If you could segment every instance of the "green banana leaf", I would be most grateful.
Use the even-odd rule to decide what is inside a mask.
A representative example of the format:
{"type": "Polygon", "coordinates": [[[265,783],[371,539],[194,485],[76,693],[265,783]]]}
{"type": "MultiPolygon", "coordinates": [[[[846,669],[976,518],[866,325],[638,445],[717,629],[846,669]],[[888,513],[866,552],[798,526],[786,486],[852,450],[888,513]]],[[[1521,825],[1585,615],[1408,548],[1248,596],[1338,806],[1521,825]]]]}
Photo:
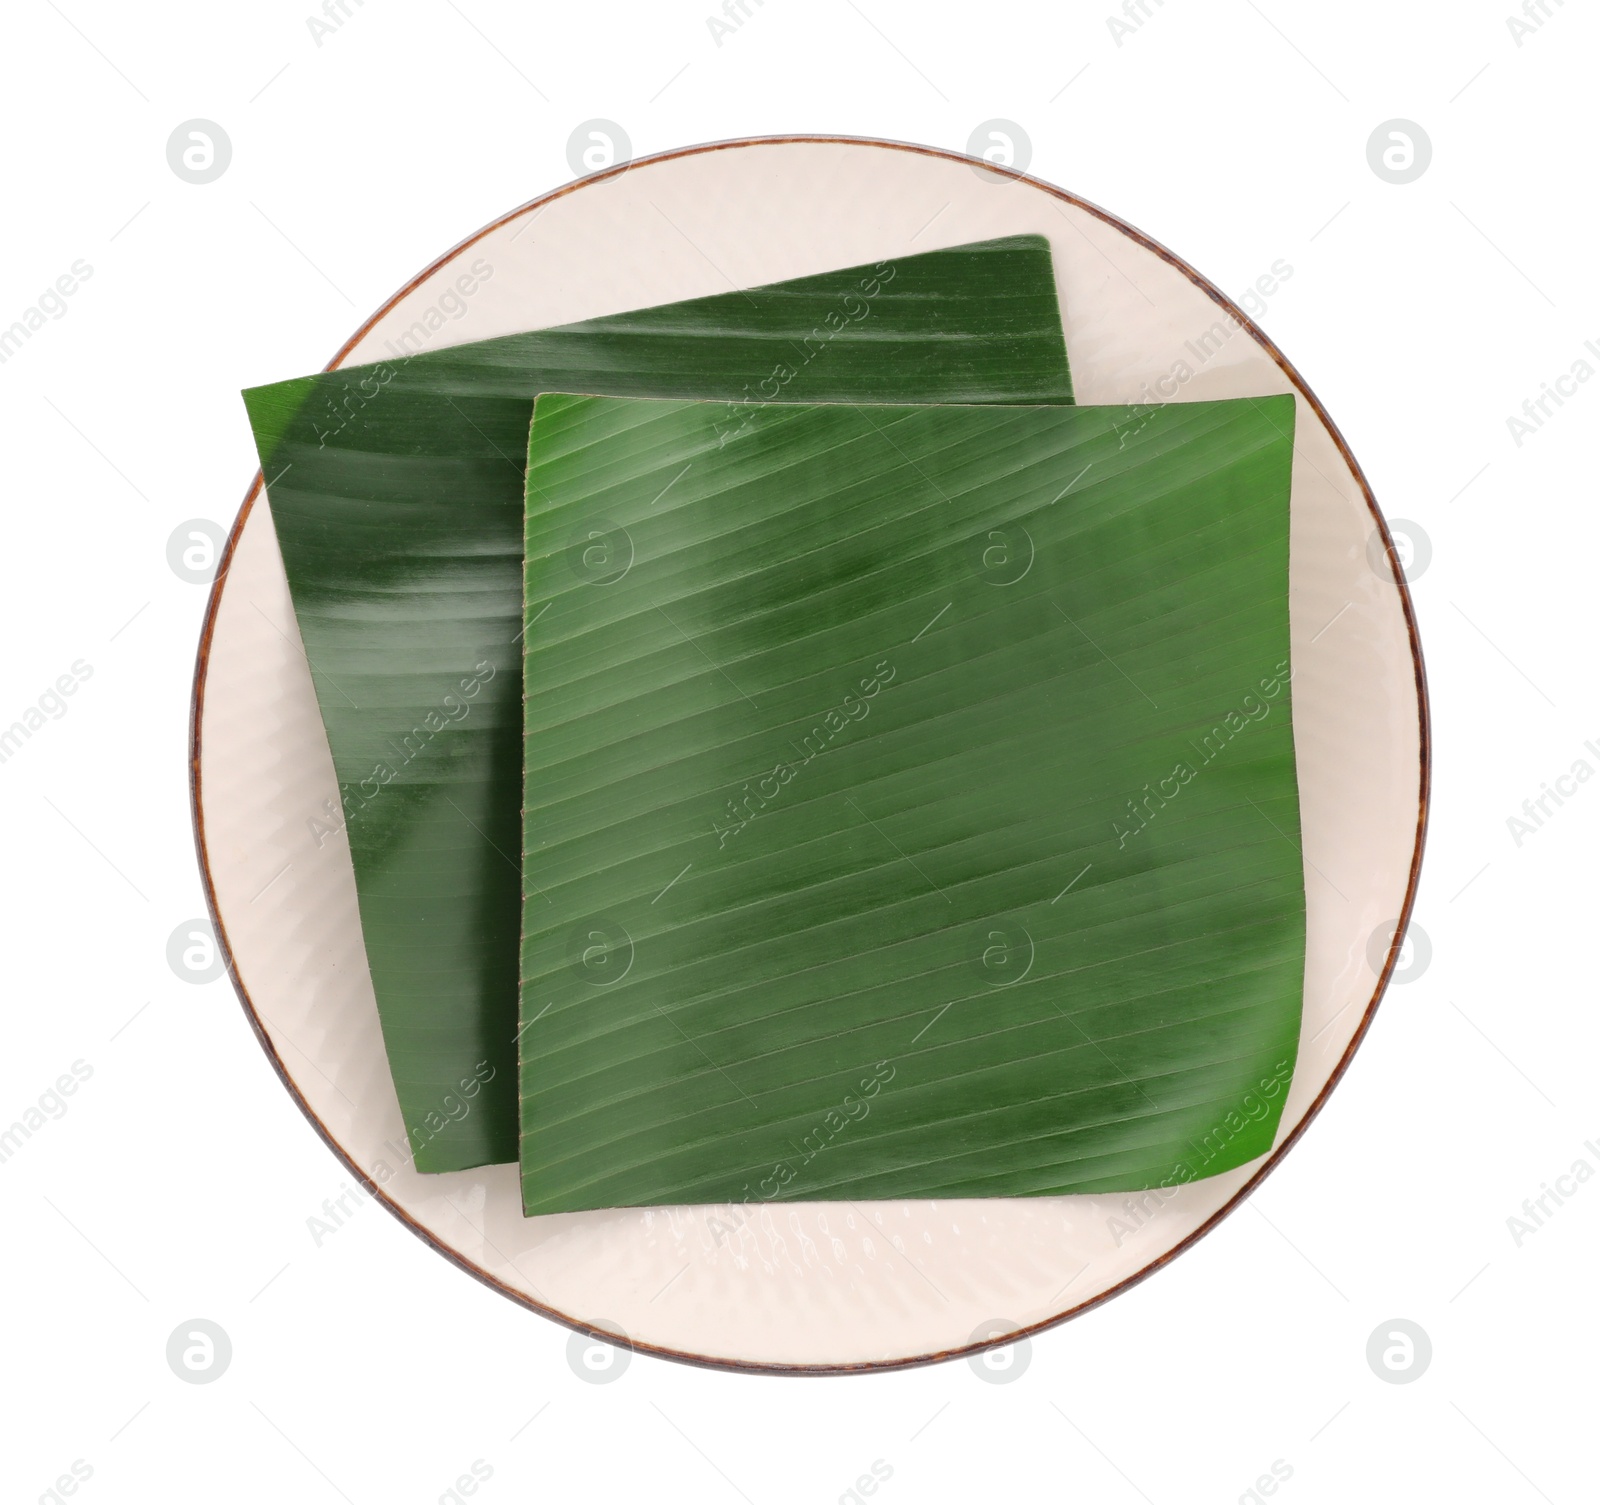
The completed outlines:
{"type": "Polygon", "coordinates": [[[1270,1149],[1297,1053],[1304,955],[1304,892],[1289,693],[1288,520],[1294,401],[1289,397],[1124,408],[801,405],[757,409],[737,442],[720,444],[717,404],[544,394],[537,402],[528,463],[524,874],[520,1068],[524,1210],[532,1214],[615,1206],[813,1199],[1012,1196],[1170,1187],[1244,1163],[1270,1149]]]}
{"type": "Polygon", "coordinates": [[[516,1039],[520,891],[522,533],[524,468],[534,396],[549,389],[718,399],[717,437],[729,443],[771,399],[1067,403],[1072,395],[1050,254],[1043,237],[1025,236],[958,247],[758,288],[326,373],[245,392],[270,506],[341,790],[341,808],[307,813],[308,841],[322,847],[342,824],[349,832],[364,938],[391,1068],[417,1168],[441,1172],[517,1158],[516,1039]]]}

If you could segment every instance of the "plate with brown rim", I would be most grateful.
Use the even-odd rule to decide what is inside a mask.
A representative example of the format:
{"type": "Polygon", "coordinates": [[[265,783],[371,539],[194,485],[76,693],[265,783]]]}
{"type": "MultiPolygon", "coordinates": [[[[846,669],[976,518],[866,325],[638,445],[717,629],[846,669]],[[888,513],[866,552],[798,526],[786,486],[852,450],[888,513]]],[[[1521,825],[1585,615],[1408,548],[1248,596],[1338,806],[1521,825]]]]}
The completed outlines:
{"type": "Polygon", "coordinates": [[[283,1082],[329,1147],[393,1214],[454,1264],[521,1304],[567,1325],[682,1361],[754,1371],[829,1372],[904,1367],[999,1345],[1081,1314],[1154,1272],[1234,1210],[1289,1150],[1336,1084],[1370,1023],[1395,962],[1416,889],[1429,795],[1427,700],[1419,640],[1398,557],[1366,480],[1323,406],[1249,315],[1177,257],[1107,212],[1037,180],[943,150],[878,141],[810,136],[717,143],[623,164],[526,203],[448,251],[386,303],[338,352],[329,367],[381,360],[419,323],[435,345],[482,339],[979,240],[1035,232],[1050,240],[1078,403],[1178,402],[1293,392],[1298,406],[1291,497],[1290,621],[1307,906],[1307,952],[1300,1055],[1272,1153],[1233,1171],[1154,1194],[770,1205],[729,1220],[728,1209],[684,1206],[522,1217],[516,1165],[427,1176],[410,1167],[365,958],[348,846],[314,839],[316,817],[339,807],[338,787],[259,474],[235,521],[204,621],[192,706],[191,775],[197,847],[216,934],[247,1015],[283,1082]],[[471,299],[450,298],[450,320],[426,319],[465,267],[478,262],[471,299]]]}

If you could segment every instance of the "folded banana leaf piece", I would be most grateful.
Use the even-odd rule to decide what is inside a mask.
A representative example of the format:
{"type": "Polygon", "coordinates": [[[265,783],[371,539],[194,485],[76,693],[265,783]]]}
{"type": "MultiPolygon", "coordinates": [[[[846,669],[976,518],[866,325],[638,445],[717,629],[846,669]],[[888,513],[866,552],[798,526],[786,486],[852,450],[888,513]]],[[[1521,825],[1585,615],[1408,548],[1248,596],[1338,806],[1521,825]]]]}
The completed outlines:
{"type": "Polygon", "coordinates": [[[525,806],[520,1078],[524,1210],[530,1214],[652,1204],[729,1203],[733,1227],[758,1203],[802,1199],[1014,1196],[1168,1188],[1242,1164],[1270,1149],[1297,1054],[1304,956],[1304,892],[1289,685],[1288,536],[1293,397],[1134,407],[769,405],[724,444],[719,404],[544,394],[537,402],[527,472],[525,806]]]}
{"type": "MultiPolygon", "coordinates": [[[[308,842],[322,847],[342,824],[349,832],[364,938],[391,1068],[417,1168],[442,1172],[517,1158],[516,1037],[520,893],[522,540],[525,462],[534,397],[547,389],[716,399],[716,438],[727,445],[773,400],[1070,403],[1072,393],[1048,242],[1027,236],[957,247],[752,289],[340,370],[245,392],[271,511],[341,790],[341,807],[307,814],[308,842]]],[[[662,478],[662,507],[672,502],[671,475],[662,478]]]]}

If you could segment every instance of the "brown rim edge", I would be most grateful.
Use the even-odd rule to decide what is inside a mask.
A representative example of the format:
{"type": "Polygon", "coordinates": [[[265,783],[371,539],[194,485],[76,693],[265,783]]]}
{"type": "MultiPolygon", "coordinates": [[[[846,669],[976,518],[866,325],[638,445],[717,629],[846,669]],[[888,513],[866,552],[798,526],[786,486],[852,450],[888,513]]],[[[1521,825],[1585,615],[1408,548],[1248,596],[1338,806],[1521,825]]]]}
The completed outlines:
{"type": "MultiPolygon", "coordinates": [[[[1047,1331],[1099,1306],[1139,1284],[1198,1242],[1249,1197],[1299,1140],[1341,1080],[1368,1031],[1395,968],[1417,895],[1431,795],[1431,730],[1425,670],[1415,610],[1389,529],[1359,463],[1326,409],[1273,341],[1227,296],[1167,248],[1104,209],[1045,181],[950,150],[882,139],[833,135],[791,135],[733,139],[684,148],[636,159],[558,188],[508,212],[454,246],[399,289],[342,345],[325,369],[336,369],[372,327],[416,287],[492,231],[571,192],[638,167],[720,150],[770,145],[833,144],[876,147],[966,163],[1031,186],[1100,219],[1173,267],[1233,317],[1267,352],[1325,426],[1359,486],[1389,559],[1409,636],[1417,698],[1419,747],[1418,808],[1414,844],[1403,905],[1381,975],[1348,1047],[1298,1124],[1235,1195],[1182,1241],[1116,1285],[1066,1311],[987,1342],[905,1358],[852,1364],[781,1364],[716,1358],[628,1340],[628,1349],[697,1367],[741,1373],[809,1376],[898,1371],[977,1354],[1047,1331]]],[[[206,842],[201,775],[201,728],[211,643],[231,561],[248,516],[264,488],[259,470],[243,501],[224,548],[203,618],[191,701],[189,779],[196,852],[208,910],[229,977],[261,1046],[292,1098],[335,1156],[375,1200],[445,1259],[510,1300],[576,1332],[614,1343],[617,1336],[541,1303],[512,1288],[441,1241],[389,1198],[334,1138],[305,1099],[266,1032],[233,957],[217,901],[206,842]]]]}

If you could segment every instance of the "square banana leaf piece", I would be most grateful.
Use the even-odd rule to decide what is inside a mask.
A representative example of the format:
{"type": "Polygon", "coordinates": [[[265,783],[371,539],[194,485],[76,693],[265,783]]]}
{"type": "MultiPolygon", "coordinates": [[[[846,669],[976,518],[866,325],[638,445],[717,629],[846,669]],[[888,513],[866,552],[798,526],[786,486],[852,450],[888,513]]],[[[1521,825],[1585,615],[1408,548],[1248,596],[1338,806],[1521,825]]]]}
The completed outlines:
{"type": "Polygon", "coordinates": [[[1294,1066],[1301,1012],[1306,915],[1290,696],[1288,579],[1293,397],[1127,407],[770,405],[724,445],[718,404],[550,394],[537,401],[527,472],[525,808],[520,1078],[524,1212],[659,1204],[1063,1194],[1174,1186],[1248,1162],[1270,1149],[1294,1066]]]}
{"type": "MultiPolygon", "coordinates": [[[[520,895],[522,534],[525,463],[534,396],[550,389],[717,399],[718,442],[731,443],[764,405],[778,399],[1070,403],[1072,392],[1048,242],[1024,236],[940,250],[763,287],[347,368],[245,392],[270,507],[340,787],[340,805],[306,816],[308,851],[348,833],[364,939],[390,1066],[417,1169],[442,1172],[517,1158],[516,1035],[520,895]]],[[[408,337],[413,344],[450,327],[437,308],[408,337]]]]}

